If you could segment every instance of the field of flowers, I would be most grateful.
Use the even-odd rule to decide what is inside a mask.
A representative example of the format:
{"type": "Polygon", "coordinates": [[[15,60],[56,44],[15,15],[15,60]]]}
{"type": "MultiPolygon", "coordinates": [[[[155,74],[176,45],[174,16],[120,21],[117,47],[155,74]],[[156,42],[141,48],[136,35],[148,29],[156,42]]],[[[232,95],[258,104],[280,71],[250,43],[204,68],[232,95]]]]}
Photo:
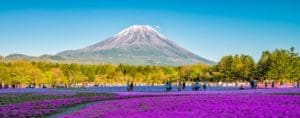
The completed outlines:
{"type": "Polygon", "coordinates": [[[0,118],[22,118],[41,117],[45,117],[54,114],[62,112],[64,110],[77,105],[99,101],[109,100],[124,99],[142,97],[161,96],[159,95],[155,95],[147,94],[143,95],[138,94],[134,95],[120,95],[113,93],[102,93],[94,92],[89,90],[73,89],[69,90],[69,89],[65,90],[55,89],[8,89],[0,91],[0,118]]]}
{"type": "MultiPolygon", "coordinates": [[[[242,117],[261,118],[270,117],[281,118],[285,117],[292,118],[300,118],[300,89],[263,89],[261,90],[228,91],[211,91],[199,93],[192,92],[178,93],[170,93],[166,94],[152,93],[153,96],[132,98],[100,102],[89,106],[85,108],[67,115],[59,116],[62,118],[78,118],[87,117],[91,118],[102,117],[151,117],[155,118],[194,117],[242,117]]],[[[120,93],[121,95],[126,96],[149,94],[151,93],[120,93]]]]}
{"type": "Polygon", "coordinates": [[[68,90],[52,89],[32,89],[8,90],[0,91],[0,118],[20,118],[45,117],[55,115],[55,117],[68,118],[78,118],[115,117],[159,117],[163,118],[167,117],[171,118],[176,117],[253,117],[283,117],[300,118],[300,89],[288,88],[290,89],[268,89],[246,90],[207,91],[200,91],[194,92],[190,91],[178,92],[126,92],[104,93],[95,92],[95,90],[67,89],[68,90]],[[88,102],[90,104],[74,111],[63,113],[66,109],[70,109],[88,102]]]}
{"type": "Polygon", "coordinates": [[[0,117],[3,118],[14,118],[37,117],[41,117],[49,115],[55,113],[60,112],[62,108],[67,108],[76,105],[84,103],[98,101],[111,99],[117,96],[116,94],[106,93],[94,93],[74,91],[44,91],[42,92],[37,91],[33,92],[1,92],[0,95],[0,117]]]}

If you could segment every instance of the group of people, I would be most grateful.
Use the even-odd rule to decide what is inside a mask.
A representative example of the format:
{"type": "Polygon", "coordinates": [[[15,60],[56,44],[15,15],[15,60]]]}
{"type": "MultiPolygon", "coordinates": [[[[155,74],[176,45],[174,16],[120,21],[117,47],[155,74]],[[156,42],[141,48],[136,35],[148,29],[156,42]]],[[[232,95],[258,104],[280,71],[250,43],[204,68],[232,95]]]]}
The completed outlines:
{"type": "Polygon", "coordinates": [[[206,83],[203,83],[203,85],[201,85],[199,81],[196,81],[196,82],[192,84],[192,90],[195,91],[199,91],[201,87],[204,89],[202,90],[206,90],[207,86],[206,83]]]}
{"type": "MultiPolygon", "coordinates": [[[[204,83],[202,86],[198,80],[197,82],[196,80],[196,82],[192,84],[192,90],[195,91],[199,91],[201,87],[204,89],[202,90],[206,90],[207,89],[207,85],[204,83]]],[[[184,82],[179,82],[178,85],[178,91],[181,91],[185,89],[186,87],[186,83],[184,82]]],[[[167,81],[165,85],[166,89],[166,92],[170,92],[172,89],[172,85],[170,81],[167,81]]]]}
{"type": "Polygon", "coordinates": [[[184,82],[179,82],[178,87],[178,91],[184,90],[186,86],[186,83],[184,82]]]}
{"type": "MultiPolygon", "coordinates": [[[[206,90],[207,86],[205,83],[202,85],[201,85],[199,81],[196,81],[196,82],[192,84],[192,90],[195,91],[199,91],[202,86],[203,90],[206,90]]],[[[134,91],[134,86],[133,82],[127,82],[127,91],[130,92],[134,91]]],[[[170,92],[172,89],[172,83],[169,81],[167,81],[165,85],[166,91],[166,92],[170,92]]],[[[185,89],[186,87],[186,83],[184,82],[179,82],[178,85],[178,91],[181,91],[185,89]]]]}
{"type": "MultiPolygon", "coordinates": [[[[275,83],[272,79],[271,83],[271,87],[274,88],[275,88],[275,83]]],[[[265,82],[265,88],[268,88],[268,82],[265,82]]]]}
{"type": "Polygon", "coordinates": [[[12,84],[10,87],[8,84],[4,84],[4,85],[0,83],[0,89],[5,89],[14,88],[12,89],[17,88],[48,88],[46,86],[41,84],[41,85],[30,84],[25,87],[18,85],[12,84]]]}
{"type": "Polygon", "coordinates": [[[257,87],[257,80],[252,80],[251,79],[250,84],[251,89],[256,89],[257,87]]]}
{"type": "MultiPolygon", "coordinates": [[[[252,80],[251,79],[250,84],[251,89],[257,89],[257,82],[258,84],[257,80],[252,80]]],[[[274,88],[275,88],[275,82],[273,81],[271,81],[271,87],[274,88]]],[[[268,82],[265,82],[265,88],[268,88],[268,82]]],[[[242,89],[243,89],[242,85],[241,88],[242,89]]]]}
{"type": "MultiPolygon", "coordinates": [[[[273,79],[271,82],[267,82],[267,81],[264,83],[264,87],[267,88],[268,88],[268,85],[271,84],[271,88],[275,88],[275,82],[273,79]]],[[[257,87],[257,80],[252,80],[251,79],[250,84],[251,89],[256,89],[257,87]]],[[[296,81],[294,85],[295,88],[299,88],[300,86],[300,85],[299,81],[296,81]]]]}
{"type": "Polygon", "coordinates": [[[296,83],[295,81],[295,88],[300,88],[300,83],[299,79],[296,83]]]}

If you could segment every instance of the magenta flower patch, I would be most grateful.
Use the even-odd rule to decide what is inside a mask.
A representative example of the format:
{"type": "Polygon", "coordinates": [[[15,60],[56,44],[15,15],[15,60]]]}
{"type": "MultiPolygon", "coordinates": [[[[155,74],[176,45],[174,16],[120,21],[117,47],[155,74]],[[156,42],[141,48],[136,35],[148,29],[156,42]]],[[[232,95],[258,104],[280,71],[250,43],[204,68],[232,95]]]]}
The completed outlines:
{"type": "MultiPolygon", "coordinates": [[[[65,118],[81,118],[86,117],[90,118],[107,117],[120,118],[118,117],[141,118],[147,117],[154,118],[184,118],[188,117],[192,118],[205,117],[246,118],[270,118],[268,117],[281,118],[287,117],[292,118],[300,118],[300,94],[294,94],[290,95],[286,93],[288,89],[282,90],[284,89],[278,90],[280,92],[271,92],[276,90],[269,90],[249,91],[223,91],[223,93],[219,92],[208,92],[200,94],[198,93],[182,94],[182,95],[173,93],[159,96],[154,96],[160,93],[155,93],[151,96],[147,96],[135,98],[131,98],[101,102],[87,107],[79,111],[66,115],[60,117],[65,118]]],[[[121,93],[125,96],[136,95],[133,93],[129,94],[121,93]]],[[[138,95],[142,95],[140,92],[138,95]]]]}

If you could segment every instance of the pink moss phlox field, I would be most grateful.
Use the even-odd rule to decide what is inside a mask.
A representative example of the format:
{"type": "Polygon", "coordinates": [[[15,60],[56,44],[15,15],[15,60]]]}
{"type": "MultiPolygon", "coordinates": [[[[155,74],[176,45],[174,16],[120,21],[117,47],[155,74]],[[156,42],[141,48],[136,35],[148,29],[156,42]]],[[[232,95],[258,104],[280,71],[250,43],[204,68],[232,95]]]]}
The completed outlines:
{"type": "MultiPolygon", "coordinates": [[[[299,93],[299,89],[268,89],[255,91],[251,90],[243,91],[232,91],[228,93],[228,91],[223,91],[224,94],[220,93],[208,92],[204,94],[187,94],[177,95],[174,93],[169,93],[169,95],[157,96],[153,95],[148,97],[147,96],[135,98],[121,99],[117,100],[100,102],[89,106],[81,110],[60,117],[62,118],[82,118],[89,117],[87,118],[106,117],[127,117],[140,118],[144,117],[161,118],[179,118],[190,117],[194,118],[199,117],[214,117],[247,118],[267,118],[271,117],[278,118],[286,117],[293,118],[300,118],[300,98],[299,94],[295,95],[286,95],[285,93],[293,92],[299,93]],[[281,93],[279,94],[272,94],[274,93],[281,93]]],[[[137,95],[133,93],[127,93],[129,94],[122,93],[124,96],[137,95]]],[[[138,95],[142,95],[141,93],[137,93],[138,95]]]]}
{"type": "Polygon", "coordinates": [[[102,96],[99,96],[95,97],[84,97],[70,98],[66,98],[51,100],[44,100],[40,101],[30,102],[17,103],[0,106],[0,117],[3,118],[9,118],[16,117],[20,118],[27,117],[41,117],[47,115],[48,115],[51,113],[60,111],[60,108],[64,108],[70,106],[83,103],[97,101],[102,100],[111,99],[110,97],[102,96]]]}

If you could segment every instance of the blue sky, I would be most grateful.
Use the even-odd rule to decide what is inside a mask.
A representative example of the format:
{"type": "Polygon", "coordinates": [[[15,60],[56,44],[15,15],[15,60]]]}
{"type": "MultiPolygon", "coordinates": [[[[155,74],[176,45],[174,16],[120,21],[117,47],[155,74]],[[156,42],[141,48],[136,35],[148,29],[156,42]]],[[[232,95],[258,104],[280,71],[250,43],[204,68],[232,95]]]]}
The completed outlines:
{"type": "Polygon", "coordinates": [[[289,48],[293,45],[299,53],[300,45],[300,0],[150,0],[65,0],[0,0],[0,55],[5,56],[12,53],[19,53],[36,56],[44,54],[55,54],[61,51],[81,48],[102,41],[111,36],[117,33],[123,29],[136,24],[147,24],[152,26],[167,37],[183,47],[203,57],[216,61],[225,55],[234,54],[247,54],[251,55],[258,61],[262,51],[267,50],[272,50],[276,48],[289,48]]]}

